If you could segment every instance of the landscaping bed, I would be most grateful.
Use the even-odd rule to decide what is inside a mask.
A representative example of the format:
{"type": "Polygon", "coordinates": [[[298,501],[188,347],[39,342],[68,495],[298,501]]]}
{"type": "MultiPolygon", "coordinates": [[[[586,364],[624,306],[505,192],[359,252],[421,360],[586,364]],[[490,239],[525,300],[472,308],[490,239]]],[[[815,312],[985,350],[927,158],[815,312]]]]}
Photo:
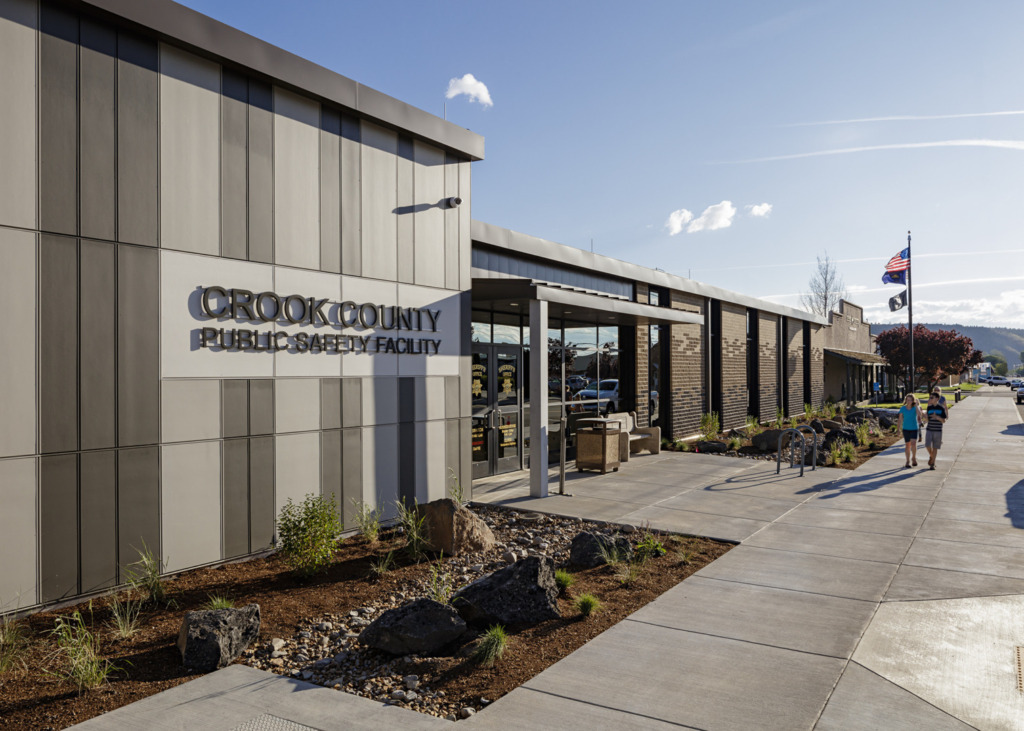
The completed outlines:
{"type": "Polygon", "coordinates": [[[175,642],[185,611],[208,608],[211,596],[228,598],[238,607],[257,602],[263,615],[259,638],[237,662],[241,662],[445,718],[479,711],[726,552],[732,546],[702,538],[654,536],[636,528],[627,536],[634,545],[646,535],[662,541],[668,553],[643,563],[572,570],[575,582],[556,600],[562,617],[527,626],[507,626],[508,646],[503,657],[488,668],[470,656],[480,630],[472,630],[436,657],[390,656],[367,647],[357,640],[362,629],[381,613],[418,597],[436,595],[440,581],[448,593],[488,573],[531,556],[549,556],[559,568],[567,564],[570,539],[583,530],[611,535],[619,528],[571,519],[522,514],[487,506],[472,509],[492,528],[497,544],[487,552],[414,561],[404,553],[405,538],[399,531],[385,531],[375,544],[356,536],[342,541],[328,570],[307,581],[298,580],[279,555],[188,572],[165,580],[168,605],[145,603],[136,635],[118,640],[112,628],[109,596],[72,607],[33,614],[18,621],[24,635],[14,665],[0,676],[0,729],[61,729],[198,677],[184,668],[175,642]],[[118,667],[101,686],[79,693],[75,683],[60,676],[65,667],[51,633],[57,620],[77,610],[97,638],[100,656],[118,667]],[[575,599],[584,593],[598,596],[604,608],[584,618],[576,608],[575,599]],[[396,567],[376,577],[371,566],[393,550],[396,567]],[[633,565],[632,577],[615,576],[633,565]]]}

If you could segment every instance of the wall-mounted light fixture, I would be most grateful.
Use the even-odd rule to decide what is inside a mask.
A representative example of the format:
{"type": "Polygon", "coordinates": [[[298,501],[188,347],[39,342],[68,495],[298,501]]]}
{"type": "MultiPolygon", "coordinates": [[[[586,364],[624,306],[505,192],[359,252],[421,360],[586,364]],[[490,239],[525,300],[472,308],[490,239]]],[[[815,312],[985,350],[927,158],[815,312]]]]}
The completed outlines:
{"type": "Polygon", "coordinates": [[[462,202],[461,197],[453,196],[445,199],[445,206],[448,208],[457,208],[462,202]]]}

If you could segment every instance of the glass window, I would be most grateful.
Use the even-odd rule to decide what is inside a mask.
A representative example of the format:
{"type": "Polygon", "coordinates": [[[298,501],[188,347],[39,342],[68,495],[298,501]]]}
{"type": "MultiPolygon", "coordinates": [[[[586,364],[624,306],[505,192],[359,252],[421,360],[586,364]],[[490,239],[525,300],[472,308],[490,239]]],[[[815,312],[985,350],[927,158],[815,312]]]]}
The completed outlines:
{"type": "Polygon", "coordinates": [[[472,404],[475,410],[479,410],[487,408],[490,404],[488,390],[488,385],[489,367],[487,353],[473,353],[471,369],[472,374],[471,383],[472,404]]]}
{"type": "Polygon", "coordinates": [[[491,331],[490,314],[489,312],[473,310],[472,314],[471,331],[471,338],[472,342],[483,343],[490,343],[492,336],[491,331]]]}
{"type": "Polygon", "coordinates": [[[597,346],[597,328],[591,325],[584,326],[572,325],[565,326],[565,343],[567,347],[573,346],[587,348],[597,346]]]}
{"type": "Polygon", "coordinates": [[[649,304],[656,306],[660,305],[660,294],[658,290],[652,287],[649,292],[649,304]]]}
{"type": "Polygon", "coordinates": [[[609,348],[614,349],[619,349],[619,326],[601,326],[598,331],[598,345],[603,349],[609,348]]]}
{"type": "Polygon", "coordinates": [[[522,342],[519,316],[499,313],[495,313],[493,319],[494,320],[492,340],[494,343],[519,345],[522,342]]]}

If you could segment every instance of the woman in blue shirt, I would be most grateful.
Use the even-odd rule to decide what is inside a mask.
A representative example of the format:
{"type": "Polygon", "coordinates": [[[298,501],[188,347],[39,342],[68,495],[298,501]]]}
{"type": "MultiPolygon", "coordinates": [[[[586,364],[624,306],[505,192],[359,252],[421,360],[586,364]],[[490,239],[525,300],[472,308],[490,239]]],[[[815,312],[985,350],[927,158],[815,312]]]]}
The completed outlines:
{"type": "Polygon", "coordinates": [[[902,432],[905,442],[905,449],[906,461],[905,468],[909,469],[912,465],[917,466],[916,454],[919,431],[924,423],[924,416],[916,397],[912,394],[908,394],[903,405],[899,411],[899,423],[898,427],[902,432]]]}

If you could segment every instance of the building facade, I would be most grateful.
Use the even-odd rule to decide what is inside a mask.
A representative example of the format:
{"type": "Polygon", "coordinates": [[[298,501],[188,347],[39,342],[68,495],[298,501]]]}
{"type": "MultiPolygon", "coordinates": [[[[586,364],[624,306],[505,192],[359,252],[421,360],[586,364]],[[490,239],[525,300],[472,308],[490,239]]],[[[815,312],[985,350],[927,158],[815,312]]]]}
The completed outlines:
{"type": "Polygon", "coordinates": [[[880,394],[887,388],[884,370],[885,360],[876,354],[875,342],[870,330],[870,324],[865,321],[862,308],[845,300],[840,300],[838,310],[829,313],[829,326],[825,332],[824,370],[825,400],[850,405],[873,398],[874,384],[878,384],[880,394]]]}

